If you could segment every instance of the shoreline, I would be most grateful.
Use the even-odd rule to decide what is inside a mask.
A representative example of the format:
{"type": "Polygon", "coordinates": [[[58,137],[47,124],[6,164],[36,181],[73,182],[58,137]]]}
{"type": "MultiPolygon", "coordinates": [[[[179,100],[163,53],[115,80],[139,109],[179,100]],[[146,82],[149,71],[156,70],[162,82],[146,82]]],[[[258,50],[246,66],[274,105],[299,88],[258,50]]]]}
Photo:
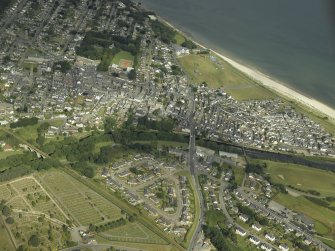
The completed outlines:
{"type": "Polygon", "coordinates": [[[328,117],[328,121],[334,124],[335,120],[335,110],[329,106],[313,98],[300,93],[288,85],[281,82],[282,81],[272,79],[271,77],[257,70],[253,69],[249,66],[245,65],[214,50],[207,47],[195,40],[192,36],[187,34],[160,16],[156,15],[157,19],[170,27],[185,37],[193,42],[198,46],[204,49],[208,49],[209,51],[228,63],[238,70],[246,75],[250,78],[258,83],[262,86],[268,89],[278,95],[288,100],[296,101],[298,103],[315,112],[320,113],[328,117]]]}

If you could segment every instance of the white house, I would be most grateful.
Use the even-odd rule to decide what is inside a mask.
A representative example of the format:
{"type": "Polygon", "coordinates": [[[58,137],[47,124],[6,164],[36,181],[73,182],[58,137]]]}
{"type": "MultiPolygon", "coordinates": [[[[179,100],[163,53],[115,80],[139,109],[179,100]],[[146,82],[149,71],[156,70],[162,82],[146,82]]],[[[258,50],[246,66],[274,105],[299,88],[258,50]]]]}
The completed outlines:
{"type": "Polygon", "coordinates": [[[262,245],[261,243],[261,249],[267,251],[272,251],[272,247],[271,247],[268,245],[263,243],[262,245]]]}
{"type": "Polygon", "coordinates": [[[238,234],[243,237],[246,235],[246,231],[244,231],[244,230],[240,228],[236,228],[235,232],[237,233],[235,234],[238,234]]]}
{"type": "Polygon", "coordinates": [[[271,241],[272,242],[276,240],[274,239],[276,239],[274,235],[267,233],[265,234],[265,238],[271,241]]]}
{"type": "Polygon", "coordinates": [[[279,247],[280,250],[285,251],[289,251],[289,247],[285,244],[280,244],[279,247]]]}
{"type": "Polygon", "coordinates": [[[239,220],[240,218],[243,222],[247,222],[249,219],[249,217],[247,215],[243,214],[242,214],[240,215],[239,216],[239,220]]]}
{"type": "Polygon", "coordinates": [[[255,223],[256,224],[252,224],[252,228],[256,230],[258,232],[262,230],[262,228],[259,224],[255,223]]]}
{"type": "Polygon", "coordinates": [[[249,241],[255,245],[259,245],[260,244],[260,240],[253,236],[252,235],[249,239],[249,241]]]}
{"type": "Polygon", "coordinates": [[[313,242],[309,239],[305,239],[304,242],[306,245],[309,245],[313,242]]]}

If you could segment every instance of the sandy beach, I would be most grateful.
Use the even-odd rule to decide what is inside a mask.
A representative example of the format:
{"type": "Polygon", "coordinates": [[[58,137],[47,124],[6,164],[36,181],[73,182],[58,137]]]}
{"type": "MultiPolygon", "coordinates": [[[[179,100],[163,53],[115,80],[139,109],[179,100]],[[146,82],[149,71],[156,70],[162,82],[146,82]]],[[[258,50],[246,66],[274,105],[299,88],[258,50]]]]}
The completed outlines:
{"type": "Polygon", "coordinates": [[[323,114],[328,117],[331,121],[335,122],[335,110],[327,105],[315,99],[306,96],[294,90],[287,85],[279,81],[275,80],[268,76],[260,72],[240,63],[217,52],[213,50],[208,48],[200,43],[191,38],[182,31],[161,17],[158,17],[160,21],[164,22],[178,32],[182,34],[186,37],[191,40],[200,47],[209,49],[211,52],[227,62],[240,71],[267,88],[277,93],[281,96],[287,99],[295,101],[311,109],[323,114]]]}
{"type": "Polygon", "coordinates": [[[288,87],[284,84],[272,79],[268,76],[262,73],[252,69],[237,62],[229,58],[214,51],[211,51],[216,55],[229,63],[234,67],[256,81],[268,88],[289,99],[294,100],[308,107],[316,110],[326,115],[331,119],[335,120],[335,110],[319,101],[312,98],[306,96],[288,87]]]}

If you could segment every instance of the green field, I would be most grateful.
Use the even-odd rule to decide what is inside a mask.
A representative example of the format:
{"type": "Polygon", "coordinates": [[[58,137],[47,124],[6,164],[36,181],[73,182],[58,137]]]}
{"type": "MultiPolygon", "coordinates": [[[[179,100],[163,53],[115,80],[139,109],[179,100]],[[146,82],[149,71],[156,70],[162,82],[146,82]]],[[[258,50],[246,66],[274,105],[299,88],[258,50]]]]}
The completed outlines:
{"type": "Polygon", "coordinates": [[[328,196],[335,196],[335,173],[328,171],[317,169],[295,164],[269,161],[263,161],[267,163],[267,168],[266,170],[270,175],[273,182],[292,186],[301,189],[305,191],[311,190],[315,190],[321,193],[321,195],[328,196]]]}
{"type": "Polygon", "coordinates": [[[316,204],[301,196],[299,197],[294,197],[290,195],[286,194],[279,194],[273,199],[277,202],[292,210],[302,213],[314,220],[315,220],[315,228],[318,233],[323,236],[328,237],[335,239],[335,211],[325,208],[316,204]]]}
{"type": "Polygon", "coordinates": [[[243,238],[242,236],[237,235],[237,239],[238,247],[241,249],[239,250],[248,251],[253,251],[258,250],[256,246],[251,243],[247,238],[243,238]]]}
{"type": "Polygon", "coordinates": [[[123,226],[112,229],[102,233],[101,236],[108,239],[109,240],[116,241],[135,242],[144,243],[161,244],[165,244],[167,243],[163,240],[153,232],[148,229],[141,224],[137,222],[133,223],[129,223],[123,226]]]}
{"type": "Polygon", "coordinates": [[[242,185],[245,174],[245,170],[242,168],[237,167],[233,169],[233,172],[235,177],[235,181],[239,187],[240,186],[242,185]]]}
{"type": "MultiPolygon", "coordinates": [[[[15,246],[24,245],[26,244],[28,239],[33,235],[37,235],[41,243],[43,243],[43,247],[29,249],[32,250],[58,250],[66,246],[67,237],[63,233],[61,229],[63,224],[66,224],[67,217],[61,209],[56,204],[46,191],[39,184],[34,177],[30,176],[29,177],[25,177],[0,185],[0,200],[5,200],[5,205],[11,208],[10,216],[13,220],[13,223],[7,225],[14,237],[15,246]]],[[[0,238],[6,238],[4,236],[0,238]]]]}
{"type": "Polygon", "coordinates": [[[57,201],[78,225],[88,226],[90,224],[98,224],[105,223],[109,221],[115,220],[121,217],[121,210],[116,206],[105,199],[84,185],[65,173],[58,171],[49,171],[41,177],[42,183],[57,200],[57,201]]]}
{"type": "MultiPolygon", "coordinates": [[[[10,156],[15,155],[21,154],[24,152],[21,150],[14,150],[16,151],[11,151],[3,152],[5,151],[0,152],[0,159],[4,159],[10,156]]],[[[2,168],[3,167],[0,167],[0,171],[2,168]]]]}
{"type": "MultiPolygon", "coordinates": [[[[65,224],[67,218],[60,208],[56,206],[56,203],[50,197],[46,192],[36,181],[33,177],[27,177],[10,183],[11,188],[15,191],[18,197],[28,204],[28,208],[32,211],[36,211],[40,213],[40,214],[44,214],[60,221],[65,224]]],[[[10,199],[8,203],[12,202],[10,199]]]]}
{"type": "Polygon", "coordinates": [[[186,175],[190,184],[191,194],[193,194],[193,205],[195,213],[194,214],[194,221],[192,225],[186,234],[184,242],[186,246],[189,246],[189,244],[195,231],[196,231],[198,224],[199,224],[196,219],[198,219],[200,214],[200,206],[199,197],[196,195],[195,190],[195,184],[190,180],[192,180],[189,173],[186,174],[186,175]]]}
{"type": "Polygon", "coordinates": [[[14,130],[17,135],[23,139],[29,142],[31,142],[35,143],[36,139],[38,136],[37,129],[39,126],[39,124],[34,125],[28,126],[18,128],[14,130]]]}
{"type": "Polygon", "coordinates": [[[268,99],[276,97],[273,93],[258,84],[236,69],[226,62],[216,57],[212,61],[209,55],[196,55],[193,54],[178,58],[184,71],[188,74],[192,81],[199,83],[206,82],[208,86],[215,89],[223,87],[226,92],[238,100],[263,99],[268,99]]]}
{"type": "Polygon", "coordinates": [[[185,37],[183,36],[179,33],[178,32],[175,36],[176,44],[180,45],[186,41],[185,37]]]}
{"type": "Polygon", "coordinates": [[[3,223],[1,219],[0,220],[0,238],[1,250],[4,251],[11,251],[15,250],[15,249],[12,243],[3,223]]]}
{"type": "MultiPolygon", "coordinates": [[[[145,243],[131,243],[125,242],[113,241],[113,246],[120,248],[122,251],[121,247],[124,247],[124,249],[129,248],[134,248],[143,250],[148,251],[158,251],[156,250],[163,251],[177,251],[177,249],[172,246],[168,245],[151,244],[145,243]]],[[[98,236],[97,239],[99,243],[110,243],[110,242],[98,236]]]]}
{"type": "MultiPolygon", "coordinates": [[[[151,141],[153,143],[157,143],[157,146],[161,146],[174,147],[178,147],[187,148],[189,144],[185,143],[170,141],[163,141],[157,140],[159,141],[151,141]]],[[[141,143],[146,144],[150,141],[135,141],[134,143],[141,143]]]]}
{"type": "Polygon", "coordinates": [[[122,50],[119,52],[113,57],[112,62],[114,64],[119,64],[121,59],[127,60],[134,61],[134,56],[130,53],[126,51],[122,50]]]}
{"type": "Polygon", "coordinates": [[[95,153],[99,153],[101,148],[106,146],[110,146],[114,143],[111,141],[107,141],[105,142],[100,142],[95,144],[94,154],[95,153]]]}

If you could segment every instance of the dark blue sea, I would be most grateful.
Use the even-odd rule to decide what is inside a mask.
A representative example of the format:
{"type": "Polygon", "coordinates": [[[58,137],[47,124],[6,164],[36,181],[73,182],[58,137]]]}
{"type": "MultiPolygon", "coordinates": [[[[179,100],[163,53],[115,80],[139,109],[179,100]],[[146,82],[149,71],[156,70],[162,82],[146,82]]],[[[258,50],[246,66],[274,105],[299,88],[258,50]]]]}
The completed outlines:
{"type": "Polygon", "coordinates": [[[141,0],[142,4],[155,12],[197,40],[222,53],[235,59],[240,62],[257,69],[266,74],[309,96],[313,97],[335,108],[335,0],[329,0],[141,0]]]}

